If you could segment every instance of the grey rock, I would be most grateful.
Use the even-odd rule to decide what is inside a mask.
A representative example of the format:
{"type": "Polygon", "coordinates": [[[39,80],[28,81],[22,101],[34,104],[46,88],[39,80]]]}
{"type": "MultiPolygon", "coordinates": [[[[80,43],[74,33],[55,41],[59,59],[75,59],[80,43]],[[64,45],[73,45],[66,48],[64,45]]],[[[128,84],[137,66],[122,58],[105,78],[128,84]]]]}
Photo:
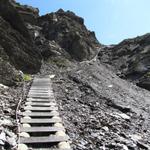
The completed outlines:
{"type": "Polygon", "coordinates": [[[6,140],[6,136],[5,132],[1,131],[0,136],[0,145],[5,145],[6,140]]]}
{"type": "Polygon", "coordinates": [[[87,30],[83,23],[83,19],[77,16],[72,12],[68,11],[67,12],[58,10],[57,12],[48,14],[39,18],[39,23],[43,28],[42,32],[46,38],[46,39],[50,40],[54,40],[65,50],[70,54],[73,59],[80,61],[90,59],[94,57],[97,53],[97,48],[101,46],[100,45],[95,36],[94,32],[91,32],[87,30]],[[57,22],[56,20],[57,17],[57,22]]]}
{"type": "Polygon", "coordinates": [[[107,46],[101,49],[99,53],[99,59],[103,62],[111,65],[116,69],[116,73],[120,71],[121,72],[119,76],[125,79],[127,79],[134,82],[135,83],[139,86],[148,90],[150,90],[150,82],[149,75],[150,69],[149,65],[150,61],[149,56],[150,58],[150,48],[149,44],[150,40],[150,35],[149,33],[142,36],[139,36],[135,38],[129,39],[127,39],[118,44],[111,47],[107,47],[107,46]]]}

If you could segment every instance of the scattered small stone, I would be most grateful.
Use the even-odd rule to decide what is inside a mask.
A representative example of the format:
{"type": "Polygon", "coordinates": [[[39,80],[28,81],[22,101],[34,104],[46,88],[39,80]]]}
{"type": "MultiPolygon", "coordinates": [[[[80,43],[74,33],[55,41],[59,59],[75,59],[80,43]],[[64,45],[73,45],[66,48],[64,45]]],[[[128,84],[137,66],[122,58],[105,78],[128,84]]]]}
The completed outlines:
{"type": "Polygon", "coordinates": [[[129,150],[127,146],[125,145],[123,145],[123,149],[125,150],[129,150]]]}
{"type": "Polygon", "coordinates": [[[0,145],[4,145],[6,141],[6,135],[4,131],[3,130],[0,134],[0,145]]]}
{"type": "Polygon", "coordinates": [[[14,137],[7,137],[7,143],[9,143],[9,145],[13,147],[17,145],[16,140],[14,137]]]}
{"type": "Polygon", "coordinates": [[[130,116],[129,116],[124,113],[114,113],[117,115],[126,120],[130,120],[130,116]]]}
{"type": "Polygon", "coordinates": [[[137,141],[142,139],[142,137],[141,136],[137,134],[132,134],[134,135],[130,135],[130,137],[133,141],[137,142],[137,141]]]}
{"type": "Polygon", "coordinates": [[[13,122],[12,124],[11,120],[5,119],[4,120],[0,120],[0,125],[7,126],[13,126],[13,122]]]}
{"type": "Polygon", "coordinates": [[[98,137],[99,135],[99,133],[92,133],[91,136],[94,137],[98,137]]]}
{"type": "Polygon", "coordinates": [[[105,126],[101,128],[103,129],[103,130],[107,132],[109,131],[109,128],[106,126],[105,126]]]}
{"type": "Polygon", "coordinates": [[[13,110],[9,108],[5,109],[2,111],[5,113],[9,113],[13,110]]]}
{"type": "Polygon", "coordinates": [[[56,76],[54,75],[49,75],[50,79],[54,78],[56,76]]]}
{"type": "Polygon", "coordinates": [[[108,85],[109,88],[112,88],[114,86],[112,85],[108,85]]]}
{"type": "Polygon", "coordinates": [[[137,141],[137,146],[141,147],[143,149],[150,150],[150,147],[147,145],[141,142],[137,141]]]}
{"type": "Polygon", "coordinates": [[[8,86],[6,86],[2,84],[0,84],[0,88],[8,89],[8,86]]]}

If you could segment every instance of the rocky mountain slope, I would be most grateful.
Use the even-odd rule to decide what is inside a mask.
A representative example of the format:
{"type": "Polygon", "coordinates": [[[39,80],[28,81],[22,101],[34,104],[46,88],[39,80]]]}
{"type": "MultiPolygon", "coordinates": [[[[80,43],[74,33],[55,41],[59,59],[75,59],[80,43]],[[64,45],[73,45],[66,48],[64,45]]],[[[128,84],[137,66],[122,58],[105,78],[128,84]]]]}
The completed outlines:
{"type": "Polygon", "coordinates": [[[53,86],[59,107],[60,113],[63,118],[64,124],[70,137],[72,142],[72,146],[74,150],[128,150],[150,150],[150,92],[135,85],[137,84],[149,90],[149,34],[133,39],[126,40],[117,45],[111,46],[102,46],[97,40],[94,33],[90,31],[85,27],[83,18],[77,16],[71,11],[66,12],[61,9],[54,13],[47,14],[43,16],[39,16],[39,10],[33,7],[21,5],[12,0],[0,0],[0,82],[11,87],[0,85],[0,149],[15,149],[17,138],[17,123],[15,119],[16,112],[15,111],[19,100],[26,95],[29,87],[32,81],[28,82],[23,85],[22,79],[19,74],[20,70],[27,73],[42,75],[50,74],[55,76],[53,80],[53,86]]]}
{"type": "Polygon", "coordinates": [[[16,81],[18,80],[18,77],[17,70],[21,70],[30,73],[34,73],[38,71],[40,67],[41,63],[40,61],[41,59],[40,52],[39,54],[38,49],[35,45],[32,38],[29,33],[27,28],[24,23],[23,20],[18,12],[9,1],[5,0],[1,0],[0,3],[0,48],[1,53],[0,58],[0,68],[3,68],[0,73],[0,82],[4,84],[11,85],[16,81]],[[7,65],[5,67],[4,63],[5,64],[7,65]]]}
{"type": "Polygon", "coordinates": [[[99,59],[103,62],[112,65],[118,70],[120,71],[119,75],[126,79],[129,79],[130,81],[134,81],[137,85],[146,89],[150,90],[150,46],[150,34],[147,34],[140,37],[125,40],[117,45],[110,47],[106,47],[101,50],[99,54],[99,59]]]}

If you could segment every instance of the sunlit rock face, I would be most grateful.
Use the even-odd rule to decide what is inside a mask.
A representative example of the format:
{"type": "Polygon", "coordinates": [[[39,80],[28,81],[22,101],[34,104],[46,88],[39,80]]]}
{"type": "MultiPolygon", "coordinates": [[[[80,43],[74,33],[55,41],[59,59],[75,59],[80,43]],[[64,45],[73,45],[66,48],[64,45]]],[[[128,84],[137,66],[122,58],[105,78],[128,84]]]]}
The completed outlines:
{"type": "Polygon", "coordinates": [[[93,58],[97,53],[97,50],[100,45],[95,36],[94,32],[90,32],[89,29],[88,31],[84,24],[84,20],[80,17],[76,16],[73,12],[68,11],[66,12],[61,9],[55,13],[51,13],[46,15],[39,18],[39,25],[43,27],[42,33],[44,34],[47,39],[56,41],[59,45],[63,48],[71,55],[73,59],[81,61],[84,60],[93,58]]]}

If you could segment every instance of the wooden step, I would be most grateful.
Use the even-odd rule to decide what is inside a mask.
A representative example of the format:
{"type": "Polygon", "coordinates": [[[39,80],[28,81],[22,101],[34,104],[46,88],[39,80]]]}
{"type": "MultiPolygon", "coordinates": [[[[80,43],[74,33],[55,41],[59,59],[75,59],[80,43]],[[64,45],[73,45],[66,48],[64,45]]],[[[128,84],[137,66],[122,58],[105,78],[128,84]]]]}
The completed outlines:
{"type": "Polygon", "coordinates": [[[59,136],[51,135],[53,136],[45,137],[33,137],[25,138],[21,137],[20,139],[20,143],[28,144],[39,143],[54,143],[66,141],[70,138],[67,136],[59,136]]]}
{"type": "Polygon", "coordinates": [[[28,96],[45,96],[43,97],[47,96],[46,97],[51,95],[53,94],[48,93],[42,94],[44,93],[29,93],[28,96]]]}
{"type": "Polygon", "coordinates": [[[51,102],[47,103],[43,103],[33,102],[26,102],[26,105],[37,106],[56,106],[56,103],[51,102]]]}
{"type": "Polygon", "coordinates": [[[31,98],[50,98],[52,96],[48,96],[38,95],[29,95],[26,97],[31,98]]]}
{"type": "Polygon", "coordinates": [[[27,123],[36,124],[49,123],[57,123],[62,122],[62,119],[21,119],[21,123],[27,123]]]}
{"type": "Polygon", "coordinates": [[[39,90],[41,91],[36,90],[32,91],[34,90],[30,90],[29,93],[29,94],[33,93],[37,93],[44,94],[53,93],[49,91],[43,91],[39,90]]]}
{"type": "Polygon", "coordinates": [[[52,132],[63,131],[64,129],[65,128],[57,127],[20,127],[20,132],[26,132],[30,133],[37,132],[52,132]]]}
{"type": "Polygon", "coordinates": [[[73,150],[71,149],[65,149],[53,148],[30,148],[33,150],[73,150]]]}
{"type": "Polygon", "coordinates": [[[58,107],[37,107],[27,106],[23,109],[27,110],[36,111],[47,111],[58,110],[58,107]]]}
{"type": "Polygon", "coordinates": [[[57,112],[52,113],[54,112],[30,112],[32,113],[26,112],[21,113],[23,114],[23,116],[37,117],[39,116],[40,117],[48,117],[57,116],[60,114],[57,112]]]}
{"type": "Polygon", "coordinates": [[[45,91],[39,90],[30,90],[29,93],[42,93],[43,94],[52,93],[54,93],[49,90],[45,91]]]}
{"type": "Polygon", "coordinates": [[[39,98],[41,99],[37,98],[31,98],[33,99],[27,98],[28,103],[29,102],[55,102],[55,101],[54,97],[52,97],[47,99],[43,99],[39,98]]]}
{"type": "Polygon", "coordinates": [[[52,88],[37,88],[31,87],[30,90],[33,91],[48,91],[52,88]]]}

